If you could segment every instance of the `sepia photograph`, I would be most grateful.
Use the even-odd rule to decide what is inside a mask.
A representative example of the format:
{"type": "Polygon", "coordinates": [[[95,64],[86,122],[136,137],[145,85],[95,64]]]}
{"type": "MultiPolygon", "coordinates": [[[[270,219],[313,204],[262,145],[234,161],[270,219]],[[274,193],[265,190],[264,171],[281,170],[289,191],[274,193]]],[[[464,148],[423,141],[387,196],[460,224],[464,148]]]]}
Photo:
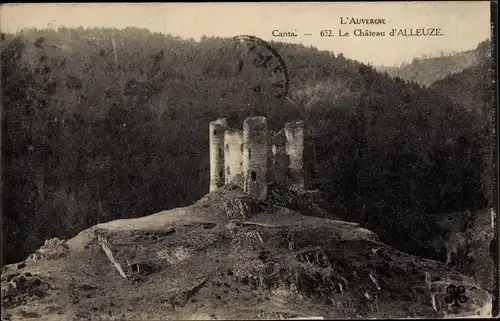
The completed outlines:
{"type": "Polygon", "coordinates": [[[429,1],[353,2],[46,3],[0,5],[0,56],[1,311],[1,321],[28,320],[278,320],[311,319],[491,318],[500,316],[497,117],[497,1],[429,1]]]}

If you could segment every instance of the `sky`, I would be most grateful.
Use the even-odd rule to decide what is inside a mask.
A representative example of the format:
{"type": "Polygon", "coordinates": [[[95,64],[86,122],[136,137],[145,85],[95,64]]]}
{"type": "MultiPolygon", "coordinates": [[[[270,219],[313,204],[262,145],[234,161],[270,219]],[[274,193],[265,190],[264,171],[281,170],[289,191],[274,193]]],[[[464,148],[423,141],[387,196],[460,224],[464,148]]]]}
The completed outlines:
{"type": "Polygon", "coordinates": [[[426,54],[436,55],[440,52],[450,52],[474,49],[478,43],[490,37],[490,1],[432,1],[428,2],[346,2],[235,3],[127,3],[29,4],[4,4],[0,6],[0,31],[11,32],[32,27],[40,28],[77,27],[107,27],[124,28],[130,26],[146,28],[152,31],[198,40],[202,35],[210,36],[231,37],[243,34],[256,36],[266,40],[289,42],[315,46],[319,49],[342,53],[349,58],[376,65],[392,66],[426,54]],[[435,37],[390,37],[388,34],[391,29],[409,29],[411,28],[440,28],[443,36],[435,37]],[[341,17],[345,18],[386,19],[386,25],[341,25],[341,17]],[[385,37],[366,37],[352,36],[355,29],[387,32],[385,37]],[[298,37],[277,38],[272,35],[273,30],[297,32],[298,37]],[[332,30],[333,37],[320,37],[321,30],[332,30]],[[350,33],[349,37],[338,37],[339,30],[350,33]]]}

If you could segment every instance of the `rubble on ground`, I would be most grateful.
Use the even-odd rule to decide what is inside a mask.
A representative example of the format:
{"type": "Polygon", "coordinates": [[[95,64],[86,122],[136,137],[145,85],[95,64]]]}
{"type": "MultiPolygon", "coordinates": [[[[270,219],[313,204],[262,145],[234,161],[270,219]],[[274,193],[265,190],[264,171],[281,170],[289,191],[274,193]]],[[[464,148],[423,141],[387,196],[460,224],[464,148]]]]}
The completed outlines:
{"type": "Polygon", "coordinates": [[[47,290],[51,287],[39,277],[29,272],[21,273],[15,272],[17,273],[5,274],[2,275],[1,286],[1,290],[2,308],[11,308],[19,305],[24,304],[32,298],[44,298],[47,294],[47,290]]]}

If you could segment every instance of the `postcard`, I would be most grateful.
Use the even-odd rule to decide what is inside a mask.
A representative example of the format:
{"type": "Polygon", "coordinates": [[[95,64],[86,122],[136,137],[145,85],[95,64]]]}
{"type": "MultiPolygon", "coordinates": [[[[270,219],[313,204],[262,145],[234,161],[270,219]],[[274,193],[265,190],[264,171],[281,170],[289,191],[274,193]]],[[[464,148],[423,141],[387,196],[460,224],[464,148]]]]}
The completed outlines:
{"type": "Polygon", "coordinates": [[[497,1],[395,2],[76,3],[3,4],[0,8],[2,251],[1,298],[2,320],[125,320],[314,319],[499,317],[499,253],[497,117],[497,1]]]}

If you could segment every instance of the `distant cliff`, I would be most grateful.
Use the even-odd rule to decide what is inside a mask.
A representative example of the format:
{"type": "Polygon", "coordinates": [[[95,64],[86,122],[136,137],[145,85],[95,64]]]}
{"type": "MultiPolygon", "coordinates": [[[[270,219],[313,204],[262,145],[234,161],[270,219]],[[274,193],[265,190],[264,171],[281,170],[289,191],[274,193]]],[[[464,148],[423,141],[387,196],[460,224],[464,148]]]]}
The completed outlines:
{"type": "Polygon", "coordinates": [[[451,55],[427,58],[414,58],[412,63],[404,65],[400,67],[393,67],[379,66],[374,67],[381,72],[386,72],[392,77],[398,77],[407,81],[414,81],[422,85],[428,86],[437,81],[442,79],[451,74],[459,73],[465,69],[478,65],[489,60],[491,47],[490,40],[485,40],[478,45],[475,49],[456,53],[451,55]]]}

